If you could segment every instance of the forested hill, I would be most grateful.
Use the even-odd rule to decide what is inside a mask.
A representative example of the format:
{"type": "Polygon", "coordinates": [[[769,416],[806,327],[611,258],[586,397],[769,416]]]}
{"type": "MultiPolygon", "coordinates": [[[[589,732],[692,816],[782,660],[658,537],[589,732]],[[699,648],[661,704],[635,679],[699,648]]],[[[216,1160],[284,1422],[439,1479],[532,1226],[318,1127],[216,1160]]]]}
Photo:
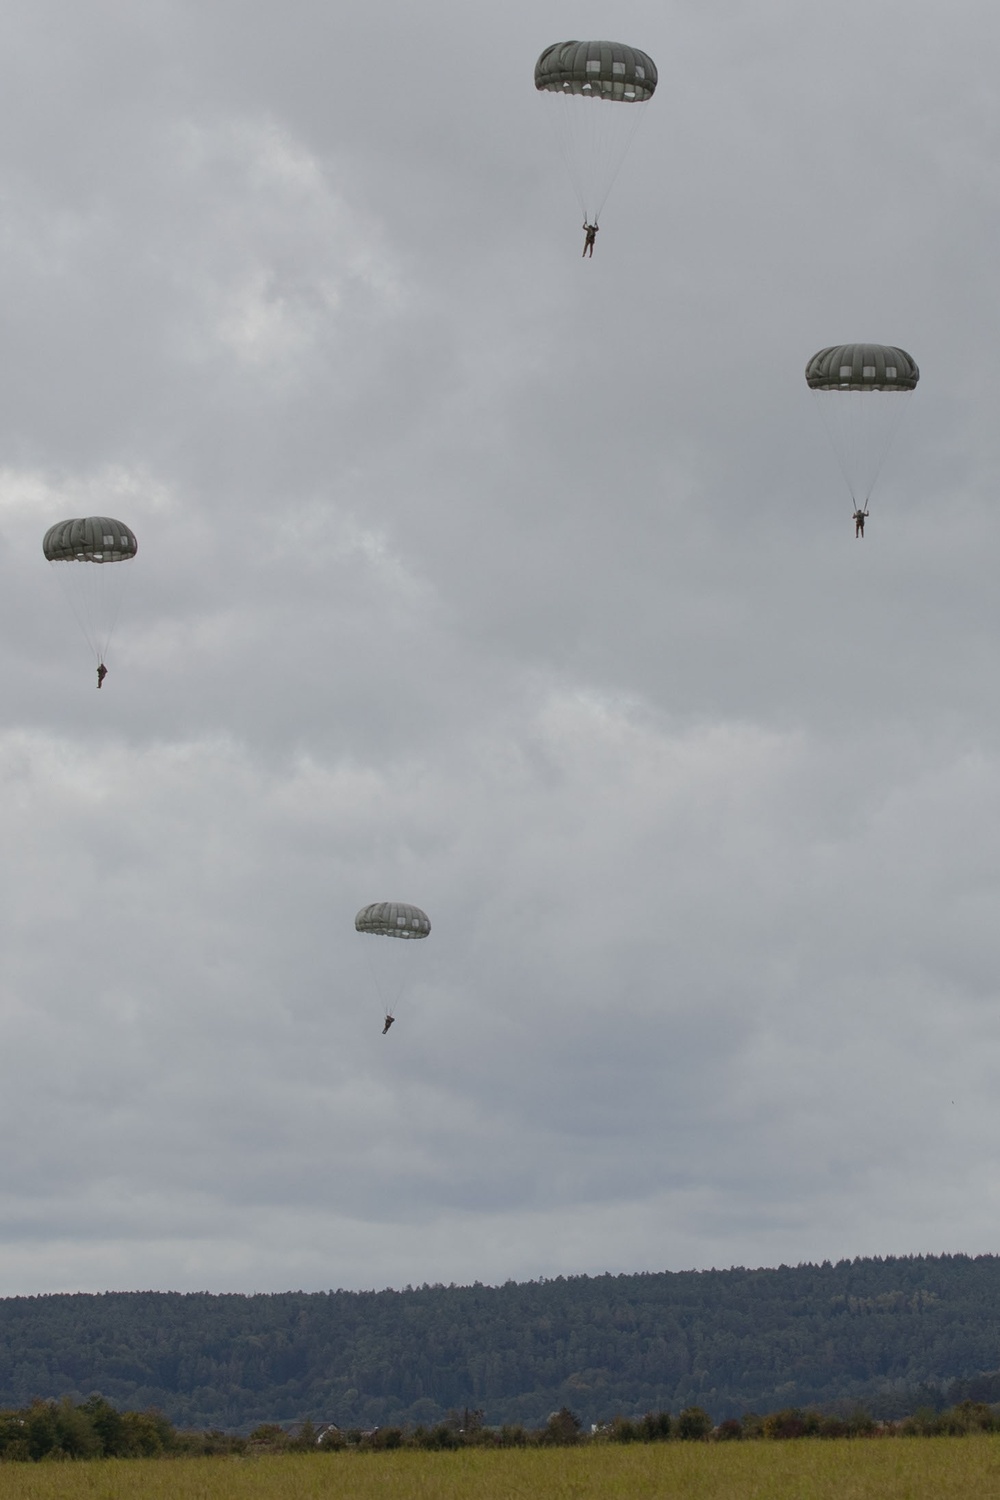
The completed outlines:
{"type": "Polygon", "coordinates": [[[482,1408],[487,1422],[539,1423],[564,1404],[586,1421],[700,1404],[716,1418],[790,1406],[861,1402],[876,1415],[889,1416],[955,1399],[1000,1400],[1000,1258],[957,1256],[848,1260],[784,1268],[565,1278],[495,1287],[424,1287],[402,1291],[228,1295],[153,1293],[74,1294],[0,1300],[0,1406],[20,1406],[34,1397],[103,1395],[124,1408],[158,1407],[178,1425],[245,1430],[262,1421],[333,1421],[342,1426],[434,1422],[453,1409],[482,1408]]]}

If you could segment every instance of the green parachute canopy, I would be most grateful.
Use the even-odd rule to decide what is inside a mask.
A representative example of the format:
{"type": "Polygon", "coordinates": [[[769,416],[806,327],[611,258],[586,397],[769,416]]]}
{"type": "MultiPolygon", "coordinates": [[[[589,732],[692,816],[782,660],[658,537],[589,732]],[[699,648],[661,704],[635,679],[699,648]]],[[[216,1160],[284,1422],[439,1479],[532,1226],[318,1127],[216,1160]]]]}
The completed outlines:
{"type": "Polygon", "coordinates": [[[126,579],[130,570],[105,564],[120,564],[134,560],[138,549],[137,539],[129,527],[117,519],[98,515],[61,521],[47,529],[42,544],[44,556],[53,564],[71,608],[98,662],[104,661],[118,618],[126,579]]]}
{"type": "Polygon", "coordinates": [[[600,40],[582,41],[572,40],[547,46],[536,62],[534,76],[536,90],[549,102],[547,109],[586,223],[596,223],[645,110],[622,109],[622,105],[647,103],[657,87],[657,68],[648,54],[625,44],[600,40]]]}
{"type": "Polygon", "coordinates": [[[626,102],[644,102],[651,98],[658,81],[656,66],[648,54],[624,44],[606,41],[571,41],[551,45],[543,51],[535,66],[535,85],[537,90],[590,96],[594,98],[626,102]]]}
{"type": "Polygon", "coordinates": [[[827,390],[876,392],[911,392],[919,381],[919,370],[911,355],[896,346],[857,343],[829,347],[821,350],[810,359],[805,372],[808,385],[814,390],[827,390]]]}
{"type": "Polygon", "coordinates": [[[356,914],[355,927],[360,932],[393,938],[412,939],[426,938],[431,929],[431,923],[425,912],[412,904],[390,902],[369,904],[356,914]]]}
{"type": "Polygon", "coordinates": [[[825,347],[810,358],[805,371],[806,382],[813,392],[850,493],[853,508],[865,510],[907,403],[898,398],[913,393],[919,380],[919,370],[910,353],[898,347],[866,342],[825,347]]]}

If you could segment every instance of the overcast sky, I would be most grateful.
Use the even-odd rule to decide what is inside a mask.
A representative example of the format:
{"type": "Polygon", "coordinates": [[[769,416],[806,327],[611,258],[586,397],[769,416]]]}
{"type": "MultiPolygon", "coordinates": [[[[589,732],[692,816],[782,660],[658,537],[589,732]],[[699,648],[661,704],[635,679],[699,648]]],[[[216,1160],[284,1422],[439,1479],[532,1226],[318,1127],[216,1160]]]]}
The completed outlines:
{"type": "Polygon", "coordinates": [[[0,619],[6,644],[0,758],[1,1294],[140,1288],[270,1291],[791,1262],[859,1254],[997,1250],[1000,927],[998,248],[1000,241],[1000,13],[988,0],[632,0],[329,4],[329,0],[8,0],[0,50],[0,619]],[[660,85],[604,211],[594,260],[581,260],[580,211],[531,80],[535,57],[549,42],[611,35],[653,54],[660,85]],[[802,369],[818,347],[859,339],[903,345],[922,373],[874,497],[865,541],[802,369]],[[39,543],[53,521],[94,513],[120,517],[140,538],[104,687],[39,543]],[[373,900],[414,901],[432,917],[389,1036],[354,912],[373,900]]]}

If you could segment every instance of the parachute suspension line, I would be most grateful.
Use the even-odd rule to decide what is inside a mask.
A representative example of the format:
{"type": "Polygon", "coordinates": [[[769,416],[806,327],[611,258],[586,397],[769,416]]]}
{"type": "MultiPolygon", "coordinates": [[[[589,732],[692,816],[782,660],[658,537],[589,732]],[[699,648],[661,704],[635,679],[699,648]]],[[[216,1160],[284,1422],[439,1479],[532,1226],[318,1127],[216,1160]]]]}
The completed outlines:
{"type": "MultiPolygon", "coordinates": [[[[125,592],[130,574],[126,572],[119,586],[111,592],[110,613],[107,620],[101,659],[110,647],[111,641],[115,634],[124,599],[125,592]]],[[[120,567],[122,564],[112,564],[111,566],[120,567]]]]}
{"type": "Polygon", "coordinates": [[[102,660],[93,625],[93,613],[92,602],[82,586],[78,595],[74,589],[69,586],[71,580],[66,570],[74,564],[62,562],[50,561],[50,568],[56,575],[60,589],[75,619],[80,630],[98,663],[102,660]]]}
{"type": "Polygon", "coordinates": [[[129,577],[128,568],[121,562],[96,563],[57,560],[49,563],[55,572],[62,592],[97,662],[104,661],[116,630],[129,577]]]}
{"type": "MultiPolygon", "coordinates": [[[[387,1016],[393,1014],[399,1002],[406,983],[406,975],[401,975],[393,985],[385,984],[379,974],[377,965],[374,961],[375,956],[371,947],[367,947],[366,955],[369,971],[382,1008],[387,1016]]],[[[394,942],[400,940],[392,938],[394,942]]]]}
{"type": "Polygon", "coordinates": [[[366,949],[366,959],[372,980],[381,1005],[388,1015],[389,1009],[382,992],[382,988],[376,968],[372,960],[372,954],[370,949],[366,949]]]}
{"type": "Polygon", "coordinates": [[[600,214],[620,173],[635,136],[645,116],[645,110],[640,106],[630,105],[632,122],[627,134],[624,146],[620,153],[617,161],[613,168],[605,190],[596,206],[592,223],[597,223],[600,214]]]}
{"type": "Polygon", "coordinates": [[[893,408],[892,420],[884,425],[884,433],[875,460],[874,469],[864,497],[864,508],[867,513],[870,495],[878,479],[897,431],[905,414],[907,402],[897,395],[886,397],[897,403],[898,409],[893,408]]]}
{"type": "Polygon", "coordinates": [[[867,511],[871,497],[906,409],[905,392],[817,390],[812,391],[839,467],[852,499],[852,508],[867,511]]]}
{"type": "Polygon", "coordinates": [[[584,188],[579,153],[571,150],[571,141],[564,110],[568,101],[561,100],[558,95],[545,95],[543,106],[560,155],[578,201],[580,211],[585,222],[590,222],[587,195],[584,188]],[[557,114],[549,100],[554,100],[563,107],[557,114]]]}
{"type": "Polygon", "coordinates": [[[61,590],[77,623],[97,662],[105,659],[117,625],[128,574],[121,564],[101,564],[52,561],[49,566],[55,571],[61,590]],[[110,575],[103,570],[113,566],[117,571],[110,575]]]}
{"type": "Polygon", "coordinates": [[[644,116],[644,104],[550,92],[544,92],[543,105],[585,222],[596,224],[622,168],[632,142],[644,116]]]}
{"type": "Polygon", "coordinates": [[[852,508],[857,510],[857,501],[853,479],[839,442],[839,432],[827,415],[827,405],[823,398],[830,394],[816,390],[811,393],[820,414],[820,418],[826,430],[840,470],[851,496],[852,508]]]}

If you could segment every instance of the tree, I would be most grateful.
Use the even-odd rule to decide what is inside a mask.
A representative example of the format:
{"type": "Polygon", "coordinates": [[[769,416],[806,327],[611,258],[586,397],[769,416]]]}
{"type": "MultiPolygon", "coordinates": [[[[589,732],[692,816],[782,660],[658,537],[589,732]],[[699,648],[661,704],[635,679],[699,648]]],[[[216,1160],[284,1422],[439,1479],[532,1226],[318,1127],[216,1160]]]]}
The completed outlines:
{"type": "Polygon", "coordinates": [[[682,1411],[677,1421],[677,1433],[682,1440],[691,1441],[705,1440],[710,1436],[713,1430],[712,1420],[708,1413],[698,1406],[689,1406],[682,1411]]]}
{"type": "Polygon", "coordinates": [[[104,1456],[126,1456],[129,1452],[127,1441],[127,1430],[124,1417],[101,1394],[95,1393],[84,1402],[79,1409],[86,1415],[101,1444],[101,1451],[104,1456]]]}
{"type": "Polygon", "coordinates": [[[578,1416],[564,1405],[560,1410],[550,1415],[541,1436],[541,1441],[547,1444],[563,1446],[573,1445],[579,1442],[582,1424],[578,1416]]]}

